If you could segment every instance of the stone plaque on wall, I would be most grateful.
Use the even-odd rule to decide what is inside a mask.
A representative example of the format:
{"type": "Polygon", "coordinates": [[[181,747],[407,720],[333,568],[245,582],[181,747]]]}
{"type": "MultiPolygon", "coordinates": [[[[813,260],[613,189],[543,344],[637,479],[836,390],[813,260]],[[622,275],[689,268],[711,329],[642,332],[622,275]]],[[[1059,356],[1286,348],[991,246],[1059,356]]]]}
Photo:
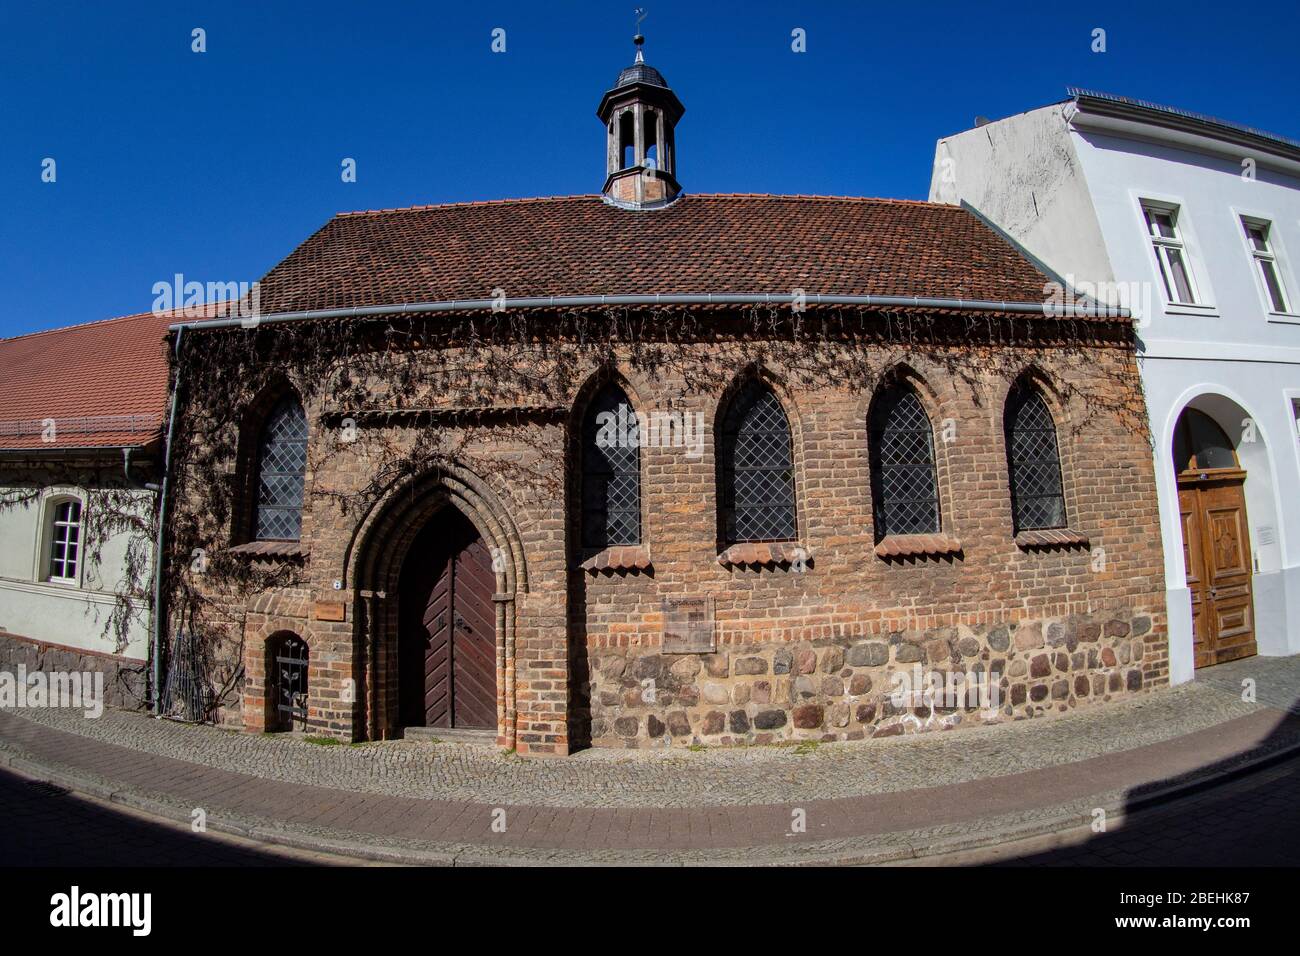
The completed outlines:
{"type": "Polygon", "coordinates": [[[714,630],[712,597],[686,597],[682,598],[665,598],[662,603],[663,619],[663,654],[712,653],[716,651],[716,641],[714,630]]]}

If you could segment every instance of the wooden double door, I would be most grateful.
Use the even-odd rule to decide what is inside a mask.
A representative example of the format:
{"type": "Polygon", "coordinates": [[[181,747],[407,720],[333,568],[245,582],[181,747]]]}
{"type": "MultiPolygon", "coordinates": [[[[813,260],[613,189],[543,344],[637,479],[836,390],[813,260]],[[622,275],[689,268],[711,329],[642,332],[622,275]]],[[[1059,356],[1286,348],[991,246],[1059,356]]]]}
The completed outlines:
{"type": "Polygon", "coordinates": [[[494,604],[495,580],[489,549],[472,524],[461,513],[450,507],[432,519],[415,540],[405,560],[399,586],[399,710],[403,726],[496,730],[496,636],[494,604]]]}
{"type": "Polygon", "coordinates": [[[1244,493],[1245,472],[1212,473],[1179,476],[1179,499],[1187,582],[1191,594],[1194,640],[1194,666],[1199,668],[1257,654],[1252,595],[1252,557],[1244,493]]]}

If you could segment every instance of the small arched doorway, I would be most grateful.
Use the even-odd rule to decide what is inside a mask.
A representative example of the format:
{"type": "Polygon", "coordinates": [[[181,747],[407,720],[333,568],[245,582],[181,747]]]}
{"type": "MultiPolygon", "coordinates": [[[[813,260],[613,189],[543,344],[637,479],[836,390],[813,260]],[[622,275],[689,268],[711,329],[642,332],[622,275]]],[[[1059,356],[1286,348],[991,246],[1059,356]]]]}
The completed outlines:
{"type": "Polygon", "coordinates": [[[448,505],[432,516],[414,539],[402,565],[399,586],[398,669],[398,717],[403,728],[424,727],[494,734],[497,728],[496,614],[493,599],[496,581],[490,549],[474,525],[457,509],[448,505]]]}
{"type": "Polygon", "coordinates": [[[291,631],[279,631],[267,640],[267,672],[270,677],[271,709],[267,716],[267,732],[281,731],[305,730],[308,724],[309,710],[309,647],[301,637],[291,631]]]}
{"type": "Polygon", "coordinates": [[[1173,456],[1177,480],[1186,577],[1192,605],[1194,667],[1199,668],[1257,654],[1252,589],[1252,554],[1244,488],[1248,472],[1241,466],[1232,440],[1212,417],[1194,408],[1185,408],[1175,426],[1173,456]]]}

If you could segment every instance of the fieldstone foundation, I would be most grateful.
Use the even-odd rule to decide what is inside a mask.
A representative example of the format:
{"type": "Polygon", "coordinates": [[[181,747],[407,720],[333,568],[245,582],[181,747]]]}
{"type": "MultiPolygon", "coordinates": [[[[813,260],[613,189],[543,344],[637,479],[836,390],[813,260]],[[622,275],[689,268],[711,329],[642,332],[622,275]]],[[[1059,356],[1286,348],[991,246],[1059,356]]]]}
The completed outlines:
{"type": "Polygon", "coordinates": [[[1092,616],[951,627],[796,642],[725,646],[714,654],[663,654],[655,648],[608,648],[593,654],[592,735],[594,745],[631,748],[852,740],[940,730],[1043,716],[1167,683],[1166,640],[1163,617],[1157,613],[1109,612],[1092,616]],[[901,691],[917,690],[917,697],[900,702],[901,691]]]}

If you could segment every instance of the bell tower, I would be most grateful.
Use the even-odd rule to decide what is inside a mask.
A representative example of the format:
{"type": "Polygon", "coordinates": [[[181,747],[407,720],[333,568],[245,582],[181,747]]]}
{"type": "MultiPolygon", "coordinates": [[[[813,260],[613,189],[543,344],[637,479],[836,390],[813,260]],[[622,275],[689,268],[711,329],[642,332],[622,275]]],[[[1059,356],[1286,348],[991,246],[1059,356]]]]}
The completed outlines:
{"type": "Polygon", "coordinates": [[[606,178],[602,192],[608,201],[618,206],[635,209],[653,208],[670,202],[680,194],[681,188],[676,178],[675,126],[685,109],[659,71],[645,63],[642,48],[646,39],[638,32],[634,39],[636,50],[634,63],[622,71],[614,87],[604,94],[596,113],[606,128],[607,141],[606,178]]]}

